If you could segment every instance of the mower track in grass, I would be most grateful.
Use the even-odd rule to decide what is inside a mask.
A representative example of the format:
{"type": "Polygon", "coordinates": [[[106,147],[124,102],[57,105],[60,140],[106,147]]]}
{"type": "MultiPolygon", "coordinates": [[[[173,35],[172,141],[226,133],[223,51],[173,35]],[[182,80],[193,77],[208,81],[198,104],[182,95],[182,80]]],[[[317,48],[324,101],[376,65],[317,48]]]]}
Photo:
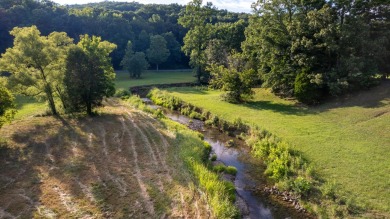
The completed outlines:
{"type": "Polygon", "coordinates": [[[32,117],[16,121],[2,128],[0,132],[6,143],[2,143],[0,158],[0,218],[30,218],[35,217],[58,218],[198,218],[210,217],[210,211],[206,200],[185,172],[178,168],[178,161],[171,146],[175,141],[173,136],[157,121],[144,113],[120,104],[112,100],[108,100],[105,107],[101,109],[100,116],[79,118],[32,117]]]}

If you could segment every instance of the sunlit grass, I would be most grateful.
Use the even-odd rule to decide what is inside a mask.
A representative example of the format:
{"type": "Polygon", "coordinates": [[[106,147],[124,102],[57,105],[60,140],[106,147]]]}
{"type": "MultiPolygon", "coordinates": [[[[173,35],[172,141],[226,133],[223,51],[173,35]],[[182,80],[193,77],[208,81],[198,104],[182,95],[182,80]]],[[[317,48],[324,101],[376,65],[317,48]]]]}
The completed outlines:
{"type": "Polygon", "coordinates": [[[46,103],[42,101],[40,102],[35,99],[31,97],[16,95],[15,98],[15,102],[17,111],[15,115],[15,119],[20,119],[26,117],[44,113],[47,109],[47,107],[46,103]]]}
{"type": "Polygon", "coordinates": [[[220,117],[231,122],[239,118],[249,124],[256,125],[266,129],[290,143],[296,149],[302,152],[317,168],[321,175],[330,180],[334,180],[342,186],[340,192],[354,194],[357,202],[369,208],[390,212],[390,161],[390,90],[387,82],[385,84],[370,91],[365,91],[350,97],[331,101],[320,106],[308,108],[300,105],[295,102],[278,98],[265,89],[255,89],[256,93],[253,100],[244,104],[231,104],[220,100],[220,92],[191,88],[174,88],[168,89],[170,93],[196,106],[203,108],[220,117]]]}
{"type": "Polygon", "coordinates": [[[121,88],[123,89],[127,89],[131,87],[144,85],[159,84],[184,83],[189,82],[194,82],[195,78],[191,71],[147,71],[142,74],[140,79],[133,79],[129,77],[129,73],[126,71],[116,71],[116,79],[115,84],[117,89],[121,88]]]}

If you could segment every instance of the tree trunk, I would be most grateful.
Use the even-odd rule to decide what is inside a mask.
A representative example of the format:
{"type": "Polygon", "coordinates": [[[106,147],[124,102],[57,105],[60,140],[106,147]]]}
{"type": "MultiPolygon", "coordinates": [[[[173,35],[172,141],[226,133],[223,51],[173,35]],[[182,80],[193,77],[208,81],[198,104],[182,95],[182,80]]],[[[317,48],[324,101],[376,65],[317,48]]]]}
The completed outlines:
{"type": "Polygon", "coordinates": [[[92,114],[92,106],[91,102],[89,102],[86,104],[87,108],[87,114],[91,116],[92,114]]]}
{"type": "Polygon", "coordinates": [[[160,65],[156,64],[156,70],[159,71],[159,66],[160,65]]]}
{"type": "Polygon", "coordinates": [[[53,115],[58,115],[58,113],[57,113],[55,104],[54,99],[52,95],[52,93],[47,93],[47,97],[49,102],[49,106],[53,115]]]}
{"type": "Polygon", "coordinates": [[[201,73],[199,65],[197,68],[197,71],[196,74],[199,85],[201,82],[201,73]]]}

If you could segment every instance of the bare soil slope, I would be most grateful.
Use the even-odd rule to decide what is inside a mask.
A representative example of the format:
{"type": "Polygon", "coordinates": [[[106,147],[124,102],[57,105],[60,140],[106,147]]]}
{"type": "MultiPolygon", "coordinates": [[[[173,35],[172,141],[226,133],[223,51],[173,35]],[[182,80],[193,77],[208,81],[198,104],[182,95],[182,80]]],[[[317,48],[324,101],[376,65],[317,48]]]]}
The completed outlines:
{"type": "Polygon", "coordinates": [[[159,218],[163,217],[176,218],[202,218],[210,216],[209,208],[186,172],[181,161],[175,158],[175,135],[164,129],[160,123],[142,112],[111,102],[101,110],[101,115],[93,118],[71,119],[58,119],[51,117],[38,117],[21,120],[2,128],[0,134],[6,141],[0,149],[0,218],[29,218],[36,217],[59,218],[159,218]]]}

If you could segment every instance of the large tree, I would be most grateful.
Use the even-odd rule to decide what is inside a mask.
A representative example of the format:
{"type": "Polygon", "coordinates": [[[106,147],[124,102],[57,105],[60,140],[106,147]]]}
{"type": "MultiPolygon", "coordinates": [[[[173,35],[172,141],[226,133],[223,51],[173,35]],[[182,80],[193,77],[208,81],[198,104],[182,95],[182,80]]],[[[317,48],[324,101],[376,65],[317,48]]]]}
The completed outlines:
{"type": "Polygon", "coordinates": [[[149,64],[146,59],[145,54],[142,52],[134,52],[132,48],[133,48],[131,41],[128,41],[126,52],[121,62],[121,64],[125,70],[126,69],[129,73],[131,78],[140,78],[142,72],[146,70],[149,66],[149,64]]]}
{"type": "Polygon", "coordinates": [[[13,47],[7,49],[0,59],[0,69],[4,71],[12,73],[9,79],[11,85],[16,92],[26,95],[47,99],[52,114],[56,115],[57,111],[55,101],[56,96],[63,99],[62,86],[63,70],[65,58],[69,47],[73,42],[71,38],[67,37],[66,33],[53,32],[48,36],[42,36],[36,26],[22,28],[16,27],[9,33],[15,37],[13,47]]]}
{"type": "Polygon", "coordinates": [[[117,46],[107,41],[101,41],[100,37],[84,35],[80,37],[80,42],[75,46],[71,48],[66,60],[66,68],[64,81],[66,88],[69,108],[75,111],[85,110],[90,116],[92,113],[92,108],[97,105],[99,105],[104,97],[108,97],[113,95],[115,91],[114,83],[115,75],[109,55],[117,46]]]}
{"type": "Polygon", "coordinates": [[[156,64],[156,69],[158,72],[159,68],[159,64],[163,63],[166,61],[170,54],[170,52],[167,48],[167,41],[162,36],[158,35],[155,35],[150,37],[150,46],[148,50],[147,51],[147,56],[150,63],[156,64]]]}
{"type": "Polygon", "coordinates": [[[187,33],[184,38],[184,45],[182,49],[185,54],[190,57],[190,64],[194,69],[198,82],[204,82],[208,80],[206,69],[207,58],[205,52],[207,46],[211,36],[212,25],[211,22],[213,11],[214,11],[211,3],[207,3],[207,6],[202,6],[202,0],[193,0],[187,4],[186,9],[183,15],[179,19],[179,23],[184,27],[190,29],[187,33]]]}

